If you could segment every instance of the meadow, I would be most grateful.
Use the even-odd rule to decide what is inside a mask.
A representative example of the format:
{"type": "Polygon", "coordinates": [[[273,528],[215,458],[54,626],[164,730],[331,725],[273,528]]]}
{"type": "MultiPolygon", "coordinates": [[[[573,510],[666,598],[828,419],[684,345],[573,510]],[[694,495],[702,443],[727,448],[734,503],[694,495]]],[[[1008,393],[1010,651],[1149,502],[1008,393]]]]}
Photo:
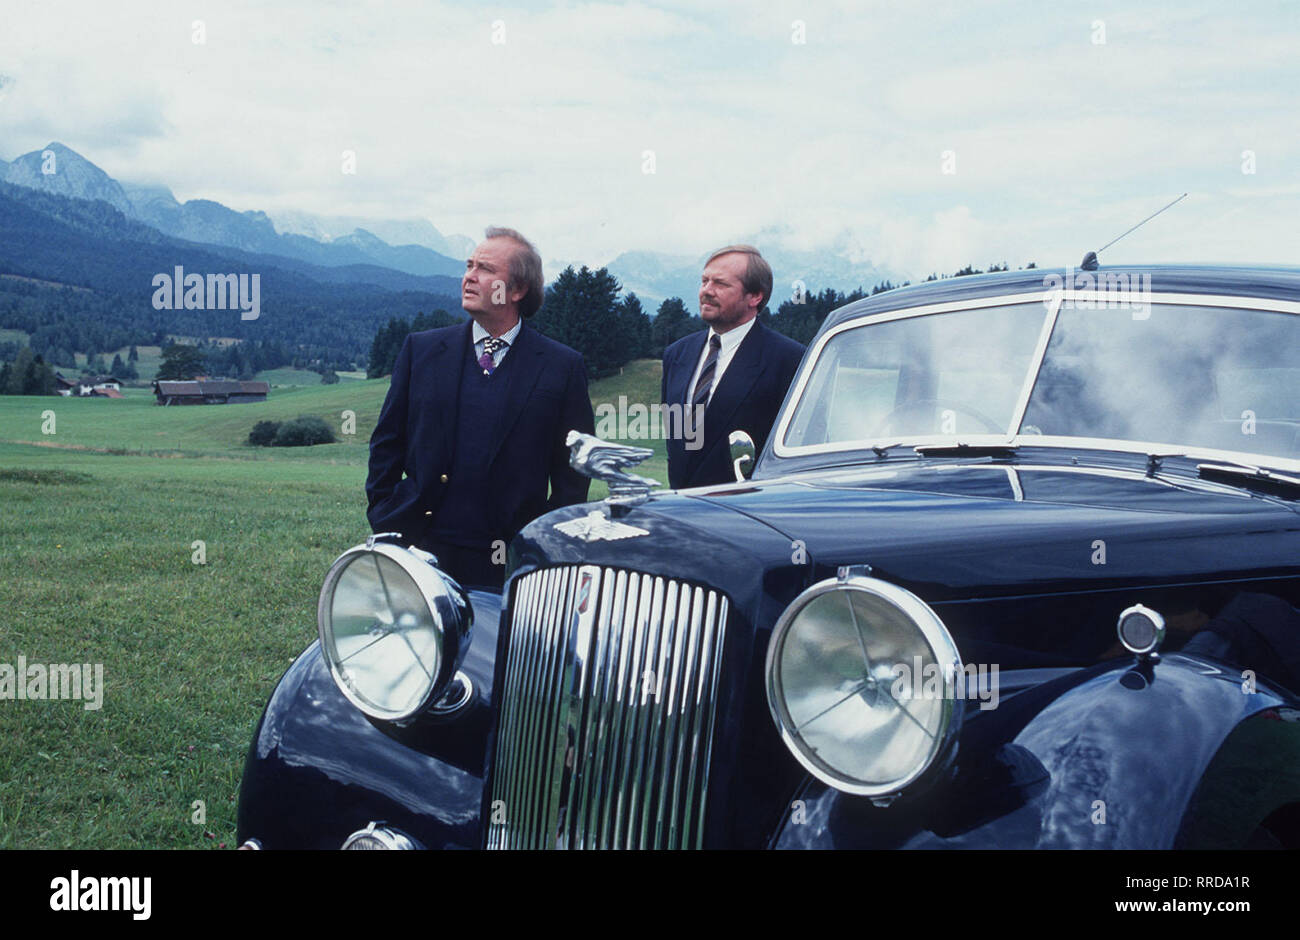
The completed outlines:
{"type": "MultiPolygon", "coordinates": [[[[88,711],[80,701],[0,701],[0,848],[233,848],[238,789],[244,754],[265,701],[283,670],[315,637],[315,599],[330,560],[368,533],[363,492],[369,439],[389,384],[386,379],[274,389],[267,403],[159,408],[146,390],[128,390],[123,400],[0,397],[0,663],[102,663],[103,708],[88,711]],[[254,422],[314,414],[343,431],[346,411],[355,414],[355,428],[338,443],[307,448],[253,448],[244,442],[254,422]]],[[[591,387],[593,402],[656,402],[659,390],[659,362],[643,361],[591,387]]],[[[663,442],[646,442],[656,453],[642,468],[649,477],[667,479],[663,442]]],[[[604,496],[603,486],[592,485],[592,499],[604,496]]]]}

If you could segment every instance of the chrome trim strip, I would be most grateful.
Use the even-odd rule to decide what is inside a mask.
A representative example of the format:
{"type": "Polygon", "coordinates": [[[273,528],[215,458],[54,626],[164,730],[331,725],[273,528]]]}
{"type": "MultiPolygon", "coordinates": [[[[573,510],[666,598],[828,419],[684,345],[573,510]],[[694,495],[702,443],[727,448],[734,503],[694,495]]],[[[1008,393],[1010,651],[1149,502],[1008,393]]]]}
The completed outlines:
{"type": "MultiPolygon", "coordinates": [[[[784,442],[793,416],[805,392],[809,379],[827,344],[831,339],[846,331],[895,320],[934,314],[1043,301],[1050,294],[1045,287],[1044,291],[975,298],[904,308],[844,321],[821,335],[805,358],[787,405],[780,417],[772,437],[773,454],[778,457],[792,457],[829,453],[848,453],[869,448],[880,441],[854,441],[802,446],[787,446],[784,442]]],[[[1300,315],[1300,302],[1243,296],[1096,290],[1070,291],[1063,286],[1050,293],[1062,295],[1060,302],[1053,301],[1056,311],[1050,318],[1054,320],[1065,301],[1103,302],[1117,307],[1137,301],[1154,306],[1160,304],[1233,308],[1300,315]]],[[[1007,443],[997,435],[962,435],[962,442],[976,444],[1007,443]]],[[[953,435],[923,435],[908,439],[906,443],[941,443],[954,441],[953,435]]],[[[1300,461],[1265,456],[1265,460],[1282,460],[1283,467],[1300,469],[1300,461]]],[[[1070,445],[1085,448],[1095,439],[1064,438],[1070,445]]],[[[1117,450],[1132,450],[1134,442],[1128,442],[1129,447],[1108,447],[1117,450]]],[[[1030,440],[1042,442],[1048,439],[1033,435],[1030,440]]],[[[1012,425],[1013,432],[1020,425],[1012,425]]]]}
{"type": "Polygon", "coordinates": [[[1008,438],[1014,437],[1021,425],[1039,375],[1040,369],[1056,325],[1064,297],[1064,292],[1058,292],[1053,298],[1047,312],[1033,356],[1014,409],[1012,418],[1007,429],[1008,438]]]}
{"type": "Polygon", "coordinates": [[[794,384],[794,390],[772,436],[773,451],[779,458],[816,452],[810,447],[787,446],[784,442],[793,416],[803,398],[809,379],[827,344],[835,337],[850,330],[895,320],[941,313],[1041,302],[1044,296],[1043,291],[924,305],[898,309],[844,321],[820,336],[805,359],[794,384]]]}
{"type": "Polygon", "coordinates": [[[679,587],[677,581],[666,581],[661,614],[645,625],[646,613],[644,604],[638,616],[638,626],[643,642],[638,649],[631,700],[631,712],[633,716],[633,756],[635,764],[631,780],[627,837],[624,846],[644,845],[647,833],[649,796],[653,783],[653,767],[656,756],[653,743],[657,736],[659,721],[655,721],[655,730],[647,737],[652,720],[660,717],[646,707],[646,678],[652,678],[657,684],[663,668],[657,659],[651,666],[652,658],[658,649],[662,660],[662,634],[672,629],[672,619],[675,614],[675,600],[679,587]]]}
{"type": "MultiPolygon", "coordinates": [[[[705,725],[701,738],[703,750],[701,755],[699,746],[694,747],[692,761],[692,776],[695,771],[695,760],[699,760],[701,784],[699,792],[695,849],[703,846],[703,822],[707,808],[708,779],[711,768],[711,756],[716,708],[710,703],[704,711],[705,725]]],[[[728,598],[719,594],[717,602],[716,622],[713,609],[710,610],[709,629],[711,633],[711,671],[709,675],[707,689],[717,690],[719,679],[725,629],[728,612],[728,598]]],[[[704,680],[705,672],[701,671],[701,690],[706,691],[704,680]]]]}
{"type": "MultiPolygon", "coordinates": [[[[700,638],[700,624],[703,618],[704,592],[702,588],[696,587],[693,593],[692,636],[681,648],[686,658],[682,666],[682,679],[678,701],[680,730],[676,736],[677,752],[674,761],[671,803],[671,814],[669,822],[668,845],[673,848],[681,848],[680,827],[683,823],[679,818],[683,766],[687,761],[685,750],[694,716],[694,710],[690,701],[693,674],[697,664],[696,647],[700,638]]],[[[674,679],[674,694],[678,695],[677,689],[678,683],[674,679]]]]}

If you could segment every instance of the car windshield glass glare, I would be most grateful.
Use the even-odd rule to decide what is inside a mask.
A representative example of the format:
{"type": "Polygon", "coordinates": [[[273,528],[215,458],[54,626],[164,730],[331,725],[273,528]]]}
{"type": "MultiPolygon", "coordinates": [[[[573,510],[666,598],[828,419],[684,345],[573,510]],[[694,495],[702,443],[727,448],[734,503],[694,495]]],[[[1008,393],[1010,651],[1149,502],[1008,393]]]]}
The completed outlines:
{"type": "Polygon", "coordinates": [[[1087,309],[1067,301],[1062,307],[1021,426],[1020,433],[1159,443],[1179,448],[1228,450],[1292,459],[1300,458],[1300,317],[1288,313],[1178,305],[1148,305],[1144,308],[1087,309]]]}
{"type": "Polygon", "coordinates": [[[1047,311],[1040,302],[907,317],[847,329],[829,338],[789,419],[782,447],[839,450],[871,444],[913,443],[978,435],[1063,437],[1132,442],[1186,450],[1221,450],[1300,460],[1300,316],[1269,311],[1173,304],[1107,307],[1068,300],[1061,307],[1020,424],[1013,427],[1018,402],[1030,376],[1047,311]]]}
{"type": "Polygon", "coordinates": [[[783,443],[790,448],[852,442],[903,441],[951,434],[1008,436],[1047,313],[1043,303],[1037,302],[904,318],[850,329],[832,337],[820,357],[790,421],[783,443]]]}

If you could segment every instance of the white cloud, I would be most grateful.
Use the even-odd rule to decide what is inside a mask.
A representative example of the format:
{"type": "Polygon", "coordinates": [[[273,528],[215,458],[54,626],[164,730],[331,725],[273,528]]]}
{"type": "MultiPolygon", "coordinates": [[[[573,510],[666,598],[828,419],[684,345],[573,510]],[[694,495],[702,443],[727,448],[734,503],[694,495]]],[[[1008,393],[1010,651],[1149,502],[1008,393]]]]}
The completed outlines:
{"type": "Polygon", "coordinates": [[[0,61],[14,82],[0,91],[0,158],[63,140],[120,179],[168,183],[180,198],[211,197],[239,209],[300,209],[327,215],[426,216],[443,232],[479,233],[490,222],[528,231],[548,257],[603,262],[634,248],[690,255],[758,231],[792,249],[837,251],[917,276],[970,263],[1071,263],[1184,189],[1196,196],[1113,250],[1134,251],[1134,260],[1229,258],[1295,262],[1300,250],[1294,227],[1300,160],[1293,105],[1300,82],[1296,19],[1283,4],[1187,9],[1172,3],[1135,11],[1120,3],[1038,4],[787,2],[761,7],[729,2],[704,8],[682,2],[469,5],[465,3],[225,5],[199,9],[140,0],[117,5],[30,6],[0,34],[0,61]],[[1257,175],[1241,175],[1241,151],[1256,151],[1257,175]],[[940,173],[941,153],[957,152],[957,174],[940,173]],[[357,152],[357,175],[339,170],[345,149],[357,152]],[[791,42],[793,21],[804,22],[807,44],[791,42]],[[191,42],[195,19],[205,22],[206,44],[191,42]],[[1106,44],[1093,44],[1095,19],[1105,22],[1106,44]],[[656,173],[641,172],[646,150],[654,150],[656,173]],[[504,44],[493,43],[495,20],[504,25],[504,44]]]}

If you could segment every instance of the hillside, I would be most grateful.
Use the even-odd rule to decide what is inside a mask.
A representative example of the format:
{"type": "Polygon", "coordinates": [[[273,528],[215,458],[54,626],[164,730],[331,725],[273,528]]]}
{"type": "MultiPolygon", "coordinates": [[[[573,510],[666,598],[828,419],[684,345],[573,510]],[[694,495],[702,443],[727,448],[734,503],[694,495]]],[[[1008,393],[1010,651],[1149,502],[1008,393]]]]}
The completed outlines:
{"type": "Polygon", "coordinates": [[[0,183],[0,275],[19,275],[0,278],[0,328],[31,333],[36,351],[54,345],[83,351],[89,344],[100,350],[154,343],[166,335],[217,336],[276,341],[288,348],[333,359],[354,359],[364,356],[377,327],[393,316],[408,317],[438,309],[456,311],[459,282],[449,277],[422,278],[373,266],[323,268],[300,261],[177,240],[126,217],[106,203],[74,199],[0,183]],[[260,312],[257,320],[242,321],[239,310],[154,310],[154,275],[172,274],[178,266],[190,274],[259,274],[260,312]]]}

